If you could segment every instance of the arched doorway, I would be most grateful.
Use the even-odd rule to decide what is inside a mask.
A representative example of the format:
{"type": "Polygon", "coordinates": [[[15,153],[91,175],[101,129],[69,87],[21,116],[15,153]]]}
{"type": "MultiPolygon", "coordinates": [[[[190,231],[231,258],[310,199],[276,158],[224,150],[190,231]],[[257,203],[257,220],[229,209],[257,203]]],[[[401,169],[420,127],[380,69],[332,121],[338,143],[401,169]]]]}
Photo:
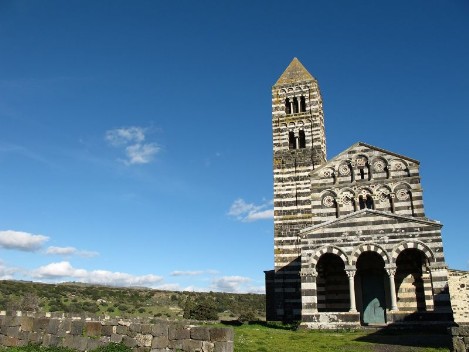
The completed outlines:
{"type": "Polygon", "coordinates": [[[348,277],[345,271],[345,265],[342,259],[337,255],[330,253],[325,253],[320,257],[316,266],[316,269],[318,273],[317,280],[317,292],[318,312],[344,312],[349,310],[350,306],[349,290],[348,277]]]}
{"type": "Polygon", "coordinates": [[[424,311],[428,309],[426,299],[425,301],[426,290],[429,297],[432,297],[431,281],[430,276],[425,269],[427,263],[426,258],[424,253],[418,249],[413,248],[404,250],[400,253],[396,260],[396,266],[397,268],[395,278],[397,294],[397,302],[399,310],[409,312],[424,311]]]}
{"type": "Polygon", "coordinates": [[[359,306],[361,313],[361,317],[362,323],[366,325],[371,324],[382,324],[386,323],[386,311],[385,288],[385,280],[386,276],[384,268],[385,263],[383,259],[378,253],[370,251],[366,251],[359,256],[357,262],[357,272],[355,282],[360,288],[357,292],[361,292],[361,301],[359,306]]]}

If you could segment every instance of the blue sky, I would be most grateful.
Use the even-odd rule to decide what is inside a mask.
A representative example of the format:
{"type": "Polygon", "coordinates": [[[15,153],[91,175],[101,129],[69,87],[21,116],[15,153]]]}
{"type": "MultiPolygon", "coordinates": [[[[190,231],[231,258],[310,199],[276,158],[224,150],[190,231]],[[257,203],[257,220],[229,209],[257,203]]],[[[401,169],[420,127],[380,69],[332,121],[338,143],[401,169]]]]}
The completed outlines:
{"type": "Polygon", "coordinates": [[[147,286],[156,288],[245,292],[263,292],[263,270],[273,269],[271,87],[294,57],[298,58],[319,82],[324,102],[328,159],[359,140],[420,160],[426,216],[442,222],[446,260],[451,268],[469,269],[467,217],[469,128],[469,3],[465,1],[294,1],[287,3],[280,1],[4,1],[0,5],[0,277],[49,282],[78,281],[147,286]]]}

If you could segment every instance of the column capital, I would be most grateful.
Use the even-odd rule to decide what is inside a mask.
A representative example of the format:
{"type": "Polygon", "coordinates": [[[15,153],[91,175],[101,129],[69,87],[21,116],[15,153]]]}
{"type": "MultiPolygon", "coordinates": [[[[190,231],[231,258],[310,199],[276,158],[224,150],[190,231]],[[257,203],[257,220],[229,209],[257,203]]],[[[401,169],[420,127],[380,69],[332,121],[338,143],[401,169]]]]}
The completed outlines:
{"type": "Polygon", "coordinates": [[[386,264],[385,269],[388,275],[393,277],[394,276],[395,276],[397,268],[396,265],[390,264],[392,265],[387,265],[386,264]]]}
{"type": "Polygon", "coordinates": [[[346,273],[349,278],[353,278],[356,274],[357,271],[356,268],[352,267],[346,267],[345,270],[346,273]]]}

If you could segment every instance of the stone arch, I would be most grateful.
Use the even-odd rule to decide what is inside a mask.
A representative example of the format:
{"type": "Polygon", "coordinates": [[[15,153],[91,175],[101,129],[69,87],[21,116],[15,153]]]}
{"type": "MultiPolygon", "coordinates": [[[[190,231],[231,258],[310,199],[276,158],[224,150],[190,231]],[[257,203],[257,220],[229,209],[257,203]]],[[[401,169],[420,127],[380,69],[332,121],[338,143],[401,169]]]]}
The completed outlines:
{"type": "Polygon", "coordinates": [[[375,205],[378,204],[379,205],[375,209],[394,212],[392,196],[391,195],[392,191],[390,187],[386,185],[383,185],[378,188],[375,193],[376,198],[377,202],[376,201],[375,205]]]}
{"type": "Polygon", "coordinates": [[[360,245],[353,251],[353,252],[351,256],[351,264],[352,266],[356,266],[358,258],[363,252],[370,251],[375,252],[381,256],[384,261],[385,265],[390,264],[389,256],[388,255],[386,251],[380,246],[376,244],[372,243],[365,243],[360,245]]]}
{"type": "Polygon", "coordinates": [[[396,208],[397,206],[396,212],[403,215],[415,216],[415,210],[413,189],[412,189],[411,185],[405,182],[400,182],[394,186],[393,191],[396,201],[396,208]]]}
{"type": "Polygon", "coordinates": [[[356,168],[357,174],[356,180],[370,180],[371,178],[371,171],[369,162],[369,158],[366,155],[362,154],[358,154],[354,159],[354,163],[356,168]]]}
{"type": "Polygon", "coordinates": [[[350,160],[347,160],[340,163],[337,168],[338,174],[340,178],[341,176],[345,180],[349,182],[353,182],[354,180],[354,174],[352,165],[350,160]]]}
{"type": "Polygon", "coordinates": [[[410,191],[412,191],[412,188],[410,184],[406,182],[399,182],[393,187],[392,191],[395,192],[399,189],[404,188],[410,191]]]}
{"type": "Polygon", "coordinates": [[[372,173],[378,177],[382,177],[384,173],[386,178],[389,178],[390,174],[388,164],[389,166],[387,159],[381,156],[377,156],[372,159],[371,158],[370,164],[372,169],[372,173]]]}
{"type": "Polygon", "coordinates": [[[357,210],[357,205],[355,201],[356,195],[356,193],[350,188],[343,188],[337,198],[338,199],[343,211],[346,213],[349,213],[357,210]]]}
{"type": "Polygon", "coordinates": [[[340,257],[346,266],[347,264],[348,266],[349,261],[348,257],[343,250],[338,247],[329,245],[329,246],[320,247],[320,248],[315,251],[311,258],[310,265],[314,268],[322,255],[328,253],[334,254],[340,257]]]}
{"type": "Polygon", "coordinates": [[[425,256],[429,263],[431,263],[435,262],[435,256],[432,250],[426,245],[422,242],[420,241],[414,240],[412,241],[404,241],[395,246],[392,251],[392,255],[391,255],[393,263],[395,263],[400,253],[407,249],[417,249],[423,252],[425,256]]]}
{"type": "Polygon", "coordinates": [[[375,202],[373,190],[367,187],[361,187],[357,192],[357,197],[359,200],[359,208],[362,209],[366,209],[364,208],[371,209],[375,209],[375,202]]]}
{"type": "Polygon", "coordinates": [[[390,169],[391,174],[395,174],[396,172],[403,171],[405,172],[407,176],[410,176],[410,171],[408,165],[408,163],[404,160],[399,158],[395,158],[395,159],[390,160],[389,164],[391,167],[391,171],[390,169]]]}

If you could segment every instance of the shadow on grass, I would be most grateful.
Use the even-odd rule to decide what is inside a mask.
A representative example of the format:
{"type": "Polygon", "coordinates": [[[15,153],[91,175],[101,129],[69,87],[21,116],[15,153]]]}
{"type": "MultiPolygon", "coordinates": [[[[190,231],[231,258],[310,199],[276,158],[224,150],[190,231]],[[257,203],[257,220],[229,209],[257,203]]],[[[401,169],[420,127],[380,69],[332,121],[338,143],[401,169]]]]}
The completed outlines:
{"type": "Polygon", "coordinates": [[[400,329],[387,327],[364,336],[357,338],[356,341],[366,342],[375,344],[392,345],[415,347],[444,348],[451,349],[452,345],[452,338],[450,334],[439,331],[431,332],[433,331],[424,331],[424,327],[419,329],[411,328],[407,329],[401,328],[400,329]]]}
{"type": "Polygon", "coordinates": [[[244,324],[255,325],[257,325],[268,328],[282,330],[295,331],[298,329],[299,323],[288,323],[274,322],[258,321],[254,321],[246,322],[244,323],[238,320],[225,320],[220,322],[224,325],[235,326],[240,326],[244,324]]]}

